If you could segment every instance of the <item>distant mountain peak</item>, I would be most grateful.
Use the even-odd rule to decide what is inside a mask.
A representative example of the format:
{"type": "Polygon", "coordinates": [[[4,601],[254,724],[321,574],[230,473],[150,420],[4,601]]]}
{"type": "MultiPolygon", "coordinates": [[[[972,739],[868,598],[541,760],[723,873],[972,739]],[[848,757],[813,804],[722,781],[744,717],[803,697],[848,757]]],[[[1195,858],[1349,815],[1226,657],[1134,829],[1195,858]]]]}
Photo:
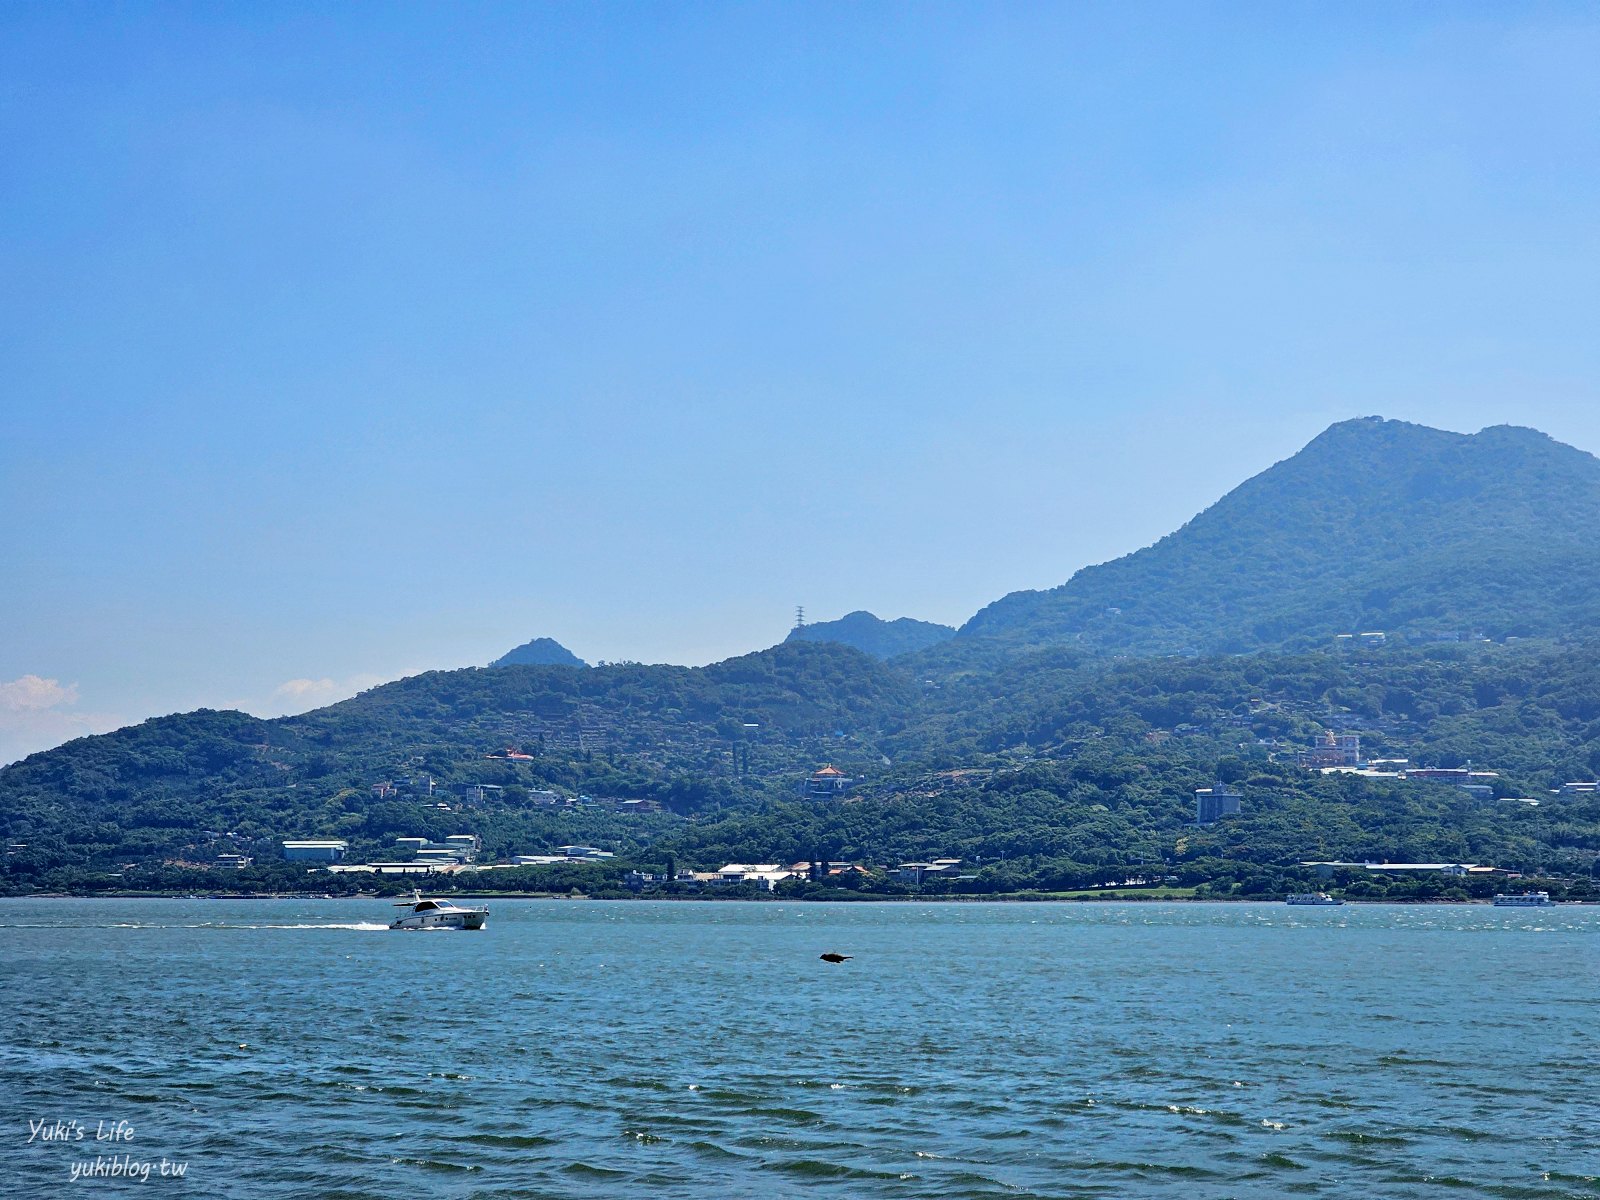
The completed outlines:
{"type": "Polygon", "coordinates": [[[849,646],[882,659],[923,649],[953,637],[956,631],[953,627],[906,617],[884,620],[867,611],[857,610],[837,619],[796,626],[785,641],[833,642],[849,646]]]}
{"type": "Polygon", "coordinates": [[[548,637],[540,637],[523,644],[490,663],[491,668],[518,665],[558,665],[580,667],[588,667],[587,663],[558,642],[548,637]]]}
{"type": "Polygon", "coordinates": [[[1579,583],[1600,568],[1600,460],[1533,429],[1501,424],[1466,435],[1377,416],[1336,422],[1293,456],[1245,481],[1169,536],[1127,556],[1082,570],[1055,590],[1011,593],[973,616],[959,635],[1025,645],[1073,644],[1122,652],[1238,651],[1279,646],[1310,647],[1351,628],[1425,635],[1456,630],[1549,635],[1588,631],[1600,624],[1600,595],[1579,583]]]}

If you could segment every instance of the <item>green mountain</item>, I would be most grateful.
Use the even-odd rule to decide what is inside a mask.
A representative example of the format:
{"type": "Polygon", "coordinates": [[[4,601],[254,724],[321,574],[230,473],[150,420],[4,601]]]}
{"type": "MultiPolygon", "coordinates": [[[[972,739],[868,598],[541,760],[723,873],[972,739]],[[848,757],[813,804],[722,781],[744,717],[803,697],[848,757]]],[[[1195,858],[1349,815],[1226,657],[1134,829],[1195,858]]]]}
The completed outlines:
{"type": "Polygon", "coordinates": [[[1600,651],[1580,646],[1391,646],[1374,653],[1116,659],[1066,648],[1007,656],[997,668],[934,679],[836,644],[795,643],[701,668],[617,664],[584,671],[552,666],[440,671],[389,684],[316,712],[274,720],[201,710],[69,743],[0,770],[0,891],[126,888],[354,889],[357,877],[310,876],[278,852],[283,837],[344,837],[358,862],[393,858],[395,838],[476,832],[493,859],[581,841],[618,851],[615,869],[585,876],[497,873],[477,886],[616,887],[630,864],[716,867],[727,861],[863,860],[881,864],[951,855],[980,864],[972,889],[1067,888],[1125,878],[1154,862],[1186,882],[1252,891],[1306,890],[1299,859],[1482,861],[1570,878],[1589,872],[1600,849],[1600,800],[1591,794],[1552,795],[1553,787],[1600,771],[1600,651]],[[1295,753],[1328,730],[1359,731],[1370,754],[1499,771],[1489,797],[1442,784],[1325,776],[1296,766],[1295,753]],[[1247,806],[1236,821],[1195,829],[1192,792],[1221,778],[1238,785],[1247,806]],[[855,781],[836,801],[801,799],[797,785],[830,762],[855,781]],[[254,855],[258,866],[237,875],[196,870],[222,852],[254,855]],[[650,800],[659,811],[631,812],[622,800],[650,800]]]}
{"type": "MultiPolygon", "coordinates": [[[[1079,574],[1062,589],[1007,596],[954,636],[907,651],[890,634],[945,635],[941,627],[852,614],[764,651],[704,667],[516,665],[434,672],[388,684],[322,710],[275,720],[200,710],[74,741],[0,770],[0,892],[150,888],[186,890],[356,888],[354,877],[310,876],[278,852],[284,837],[344,837],[357,861],[392,857],[396,838],[477,832],[491,858],[582,842],[616,850],[615,866],[498,873],[478,886],[617,888],[628,867],[821,858],[882,863],[954,855],[973,865],[968,891],[1077,888],[1159,871],[1184,883],[1255,896],[1316,885],[1298,860],[1482,861],[1563,878],[1571,896],[1600,857],[1600,797],[1562,784],[1600,775],[1600,660],[1587,581],[1596,565],[1600,462],[1531,431],[1499,427],[1469,437],[1372,419],[1339,424],[1151,548],[1079,574]],[[1297,764],[1298,753],[1329,732],[1357,732],[1369,756],[1500,772],[1473,792],[1436,782],[1320,775],[1297,764]],[[1192,792],[1220,780],[1238,787],[1244,805],[1238,817],[1197,829],[1192,792]],[[804,796],[802,784],[827,762],[853,781],[831,800],[804,796]],[[1464,630],[1525,639],[1511,644],[1407,644],[1464,630]],[[257,865],[233,875],[199,868],[223,853],[254,855],[257,865]],[[1331,634],[1377,629],[1391,637],[1339,653],[1331,634]]],[[[1423,890],[1356,880],[1368,895],[1423,896],[1423,890]]]]}
{"type": "Polygon", "coordinates": [[[1324,646],[1337,634],[1370,630],[1425,639],[1479,633],[1492,637],[1573,635],[1600,627],[1600,592],[1591,585],[1600,564],[1600,460],[1530,429],[1501,425],[1467,436],[1374,417],[1335,424],[1295,455],[1240,485],[1180,529],[1143,550],[1083,571],[1055,590],[1015,592],[981,610],[961,629],[958,640],[1024,647],[1064,643],[1121,653],[1236,652],[1259,648],[1324,646]]]}
{"type": "Polygon", "coordinates": [[[854,770],[879,761],[876,739],[902,724],[919,697],[910,677],[855,650],[831,644],[796,644],[697,668],[619,664],[578,671],[562,666],[514,666],[432,672],[387,684],[321,710],[273,720],[206,710],[154,719],[107,734],[81,738],[0,769],[0,875],[92,862],[101,867],[156,858],[204,861],[226,848],[276,857],[276,839],[304,836],[346,837],[365,854],[391,853],[395,835],[458,832],[453,822],[472,821],[499,849],[547,847],[583,839],[636,838],[638,826],[620,826],[612,810],[556,811],[537,801],[541,791],[654,801],[677,814],[744,806],[791,793],[794,782],[830,760],[854,770]],[[458,804],[465,795],[478,810],[470,818],[433,809],[433,803],[458,804]]]}
{"type": "Polygon", "coordinates": [[[519,646],[490,663],[491,668],[518,665],[555,665],[581,667],[589,666],[585,660],[578,657],[557,641],[541,636],[519,646]]]}
{"type": "Polygon", "coordinates": [[[785,641],[831,642],[849,646],[881,659],[925,649],[953,637],[957,631],[952,627],[905,617],[886,621],[867,611],[854,611],[839,619],[796,626],[785,641]]]}

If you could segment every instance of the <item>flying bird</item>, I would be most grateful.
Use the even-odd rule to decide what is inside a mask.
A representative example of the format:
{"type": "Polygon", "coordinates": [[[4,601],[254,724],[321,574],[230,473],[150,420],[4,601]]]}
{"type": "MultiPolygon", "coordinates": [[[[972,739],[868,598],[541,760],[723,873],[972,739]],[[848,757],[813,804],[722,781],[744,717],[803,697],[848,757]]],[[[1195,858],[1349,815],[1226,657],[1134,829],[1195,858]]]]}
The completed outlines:
{"type": "Polygon", "coordinates": [[[833,952],[825,952],[818,957],[822,960],[830,963],[839,964],[854,957],[850,955],[844,955],[833,952]]]}

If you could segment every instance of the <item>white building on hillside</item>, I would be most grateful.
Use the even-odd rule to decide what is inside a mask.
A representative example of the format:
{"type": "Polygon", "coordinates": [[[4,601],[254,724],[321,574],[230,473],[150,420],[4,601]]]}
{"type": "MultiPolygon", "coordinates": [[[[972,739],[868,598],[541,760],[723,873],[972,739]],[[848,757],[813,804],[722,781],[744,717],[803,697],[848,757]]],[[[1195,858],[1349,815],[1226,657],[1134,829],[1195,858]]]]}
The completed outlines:
{"type": "Polygon", "coordinates": [[[286,840],[282,842],[284,858],[289,861],[338,862],[342,860],[348,848],[347,842],[340,840],[312,840],[286,840]]]}

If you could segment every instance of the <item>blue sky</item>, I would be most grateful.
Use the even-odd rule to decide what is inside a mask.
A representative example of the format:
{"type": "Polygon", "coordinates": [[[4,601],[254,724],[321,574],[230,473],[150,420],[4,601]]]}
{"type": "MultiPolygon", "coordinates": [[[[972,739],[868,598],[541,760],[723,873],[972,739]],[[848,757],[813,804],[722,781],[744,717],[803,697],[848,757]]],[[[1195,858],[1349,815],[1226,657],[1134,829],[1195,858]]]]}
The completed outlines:
{"type": "Polygon", "coordinates": [[[1007,590],[1060,584],[1078,568],[1147,544],[1339,419],[1376,413],[1467,431],[1509,420],[1599,451],[1600,11],[1588,4],[1343,4],[7,5],[0,9],[0,356],[5,378],[0,417],[0,762],[87,731],[198,706],[293,712],[420,669],[481,663],[533,635],[552,635],[586,658],[702,663],[780,640],[798,602],[816,619],[858,608],[958,623],[1007,590]]]}

